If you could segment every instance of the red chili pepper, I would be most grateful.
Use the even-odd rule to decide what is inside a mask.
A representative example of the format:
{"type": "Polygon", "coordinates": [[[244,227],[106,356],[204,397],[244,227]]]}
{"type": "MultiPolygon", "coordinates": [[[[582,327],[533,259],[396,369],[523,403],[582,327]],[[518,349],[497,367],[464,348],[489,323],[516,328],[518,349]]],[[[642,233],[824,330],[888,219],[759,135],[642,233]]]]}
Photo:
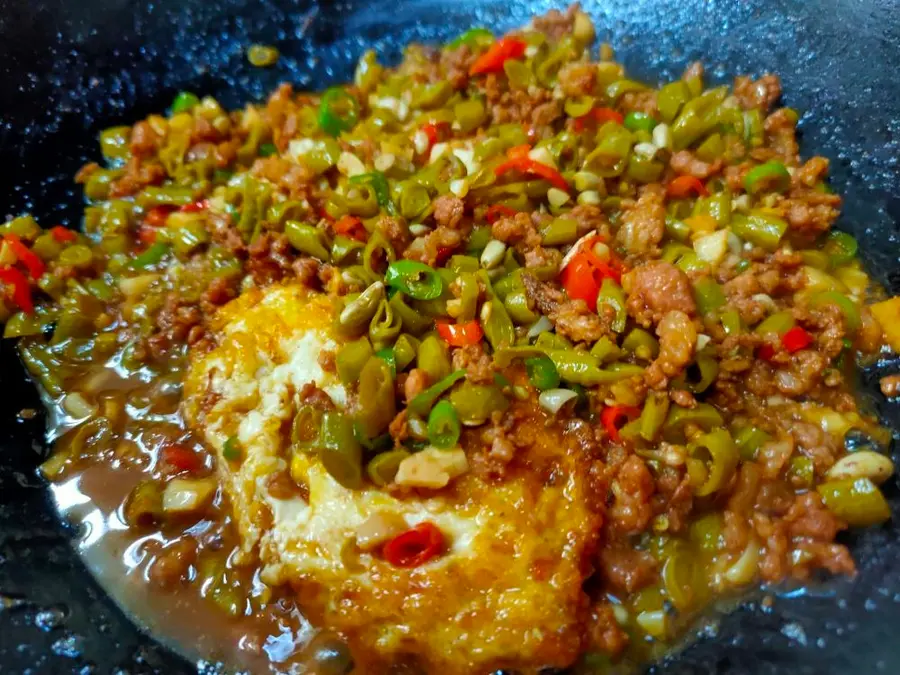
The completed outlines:
{"type": "Polygon", "coordinates": [[[598,241],[602,241],[602,237],[596,236],[583,242],[580,246],[578,251],[563,270],[560,279],[570,299],[583,299],[592,311],[596,310],[597,298],[604,278],[610,278],[620,284],[624,266],[612,257],[608,262],[601,260],[593,250],[593,245],[598,241]]]}
{"type": "Polygon", "coordinates": [[[195,453],[179,445],[168,445],[163,448],[161,458],[164,463],[180,471],[193,472],[201,468],[202,464],[201,458],[195,453]]]}
{"type": "Polygon", "coordinates": [[[57,242],[62,243],[66,243],[74,241],[77,239],[77,233],[61,225],[57,225],[50,229],[50,233],[57,242]]]}
{"type": "Polygon", "coordinates": [[[203,199],[190,204],[185,205],[180,208],[180,211],[188,213],[193,213],[197,212],[202,211],[208,208],[209,204],[208,199],[203,199]]]}
{"type": "Polygon", "coordinates": [[[450,258],[453,253],[455,249],[452,247],[444,246],[440,246],[437,251],[435,258],[435,267],[439,267],[443,266],[446,261],[450,258]]]}
{"type": "Polygon", "coordinates": [[[367,238],[367,232],[360,219],[349,214],[342,217],[334,223],[333,228],[339,234],[351,237],[360,241],[365,241],[367,238]]]}
{"type": "Polygon", "coordinates": [[[330,223],[334,223],[335,221],[327,212],[324,207],[320,207],[319,212],[320,218],[324,219],[330,223]]]}
{"type": "Polygon", "coordinates": [[[499,177],[511,170],[517,170],[521,172],[536,175],[546,180],[559,189],[567,191],[569,186],[563,175],[553,168],[538,162],[521,153],[521,148],[526,146],[519,146],[511,149],[507,154],[510,158],[495,168],[495,174],[499,177]],[[516,151],[516,155],[512,156],[513,151],[516,151]]]}
{"type": "Polygon", "coordinates": [[[138,240],[143,244],[148,246],[153,244],[156,242],[157,234],[157,228],[151,226],[144,222],[139,225],[136,235],[138,240]]]}
{"type": "Polygon", "coordinates": [[[574,129],[577,133],[583,131],[588,120],[593,120],[599,124],[602,124],[609,121],[613,121],[621,125],[624,121],[622,114],[612,108],[604,107],[593,109],[583,116],[576,118],[574,122],[574,129]]]}
{"type": "Polygon", "coordinates": [[[473,63],[470,69],[470,76],[488,73],[494,73],[502,70],[504,62],[509,59],[519,59],[524,55],[527,45],[524,41],[517,38],[503,38],[492,44],[487,51],[478,57],[473,63]]]}
{"type": "Polygon", "coordinates": [[[483,336],[483,331],[477,320],[472,320],[467,322],[454,324],[447,321],[436,321],[437,332],[449,345],[457,347],[476,344],[480,342],[483,336]]]}
{"type": "Polygon", "coordinates": [[[28,314],[33,314],[34,308],[29,283],[27,279],[22,272],[11,267],[0,268],[0,281],[12,287],[12,300],[21,310],[28,314]]]}
{"type": "Polygon", "coordinates": [[[440,121],[436,122],[431,122],[424,124],[421,128],[428,138],[429,144],[429,149],[443,139],[444,135],[450,128],[449,122],[444,121],[440,121]]]}
{"type": "Polygon", "coordinates": [[[775,355],[775,348],[771,344],[765,343],[758,347],[756,354],[758,358],[766,361],[770,361],[775,355]]]}
{"type": "Polygon", "coordinates": [[[443,551],[445,542],[443,534],[438,527],[429,522],[423,522],[398,535],[386,543],[382,549],[382,553],[385,559],[394,566],[408,568],[417,567],[438,556],[443,551]]]}
{"type": "Polygon", "coordinates": [[[173,210],[173,208],[168,206],[158,206],[148,210],[143,219],[143,223],[155,228],[157,228],[165,226],[168,216],[173,210]]]}
{"type": "Polygon", "coordinates": [[[678,198],[687,198],[693,195],[705,197],[709,195],[707,188],[700,180],[693,176],[684,175],[676,178],[669,183],[667,187],[667,193],[669,197],[678,198]]]}
{"type": "Polygon", "coordinates": [[[511,147],[507,150],[506,155],[508,159],[516,159],[527,158],[532,148],[530,144],[522,144],[520,145],[511,147]]]}
{"type": "Polygon", "coordinates": [[[502,218],[516,216],[517,211],[512,208],[502,204],[493,204],[485,211],[485,220],[492,225],[502,218]]]}
{"type": "Polygon", "coordinates": [[[630,406],[615,405],[604,408],[600,416],[601,422],[612,440],[617,443],[620,439],[620,435],[619,431],[622,425],[623,420],[631,420],[640,415],[640,409],[636,407],[630,406]]]}
{"type": "Polygon", "coordinates": [[[800,326],[794,326],[784,333],[781,338],[782,346],[790,353],[794,353],[811,345],[814,341],[814,337],[800,326]]]}
{"type": "Polygon", "coordinates": [[[27,270],[30,277],[35,280],[39,279],[46,269],[44,262],[32,251],[26,246],[16,234],[6,234],[4,239],[18,260],[27,270]]]}

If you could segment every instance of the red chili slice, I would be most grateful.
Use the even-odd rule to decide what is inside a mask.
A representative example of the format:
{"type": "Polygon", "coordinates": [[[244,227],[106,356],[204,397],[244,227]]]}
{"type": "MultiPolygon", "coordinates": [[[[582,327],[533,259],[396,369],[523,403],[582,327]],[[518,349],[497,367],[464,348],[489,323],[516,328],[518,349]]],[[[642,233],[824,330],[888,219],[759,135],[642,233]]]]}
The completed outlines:
{"type": "Polygon", "coordinates": [[[620,439],[620,435],[619,431],[625,420],[631,420],[640,415],[640,409],[636,407],[616,405],[607,407],[602,411],[600,416],[601,422],[612,440],[617,443],[620,439]]]}
{"type": "Polygon", "coordinates": [[[161,460],[166,464],[180,471],[191,472],[197,471],[202,465],[202,461],[198,454],[179,445],[168,445],[161,451],[161,460]]]}
{"type": "Polygon", "coordinates": [[[523,41],[517,38],[505,38],[497,41],[490,46],[487,51],[478,57],[473,63],[470,69],[470,76],[482,74],[500,72],[506,60],[522,58],[528,45],[523,41]]]}
{"type": "Polygon", "coordinates": [[[23,273],[18,270],[11,267],[4,267],[0,269],[0,282],[12,287],[12,300],[21,310],[28,314],[35,312],[28,280],[23,273]]]}
{"type": "Polygon", "coordinates": [[[496,204],[489,206],[485,213],[485,220],[492,225],[503,217],[512,217],[516,215],[517,211],[512,208],[502,204],[496,204]]]}
{"type": "Polygon", "coordinates": [[[483,331],[476,319],[468,322],[454,324],[447,321],[436,321],[437,332],[449,345],[458,347],[476,344],[480,342],[483,336],[483,331]]]}
{"type": "Polygon", "coordinates": [[[17,259],[26,269],[30,278],[36,280],[42,276],[46,268],[44,262],[22,242],[18,235],[14,234],[8,234],[4,236],[4,240],[15,255],[17,259]]]}
{"type": "Polygon", "coordinates": [[[335,231],[339,234],[363,241],[367,240],[367,233],[360,219],[354,216],[349,215],[345,215],[335,222],[333,226],[335,231]]]}
{"type": "Polygon", "coordinates": [[[61,225],[58,225],[51,228],[50,233],[57,242],[62,243],[66,243],[74,241],[77,239],[77,233],[61,225]]]}
{"type": "Polygon", "coordinates": [[[710,194],[704,184],[697,177],[686,175],[682,175],[670,182],[667,187],[667,193],[669,197],[678,198],[687,198],[691,196],[698,196],[705,197],[710,194]]]}
{"type": "Polygon", "coordinates": [[[444,537],[440,529],[430,522],[424,522],[396,536],[385,544],[382,551],[384,558],[394,566],[408,568],[417,567],[438,556],[443,551],[445,543],[444,537]]]}
{"type": "Polygon", "coordinates": [[[814,337],[800,326],[794,326],[784,333],[781,339],[782,344],[788,353],[794,353],[807,347],[814,343],[814,337]]]}

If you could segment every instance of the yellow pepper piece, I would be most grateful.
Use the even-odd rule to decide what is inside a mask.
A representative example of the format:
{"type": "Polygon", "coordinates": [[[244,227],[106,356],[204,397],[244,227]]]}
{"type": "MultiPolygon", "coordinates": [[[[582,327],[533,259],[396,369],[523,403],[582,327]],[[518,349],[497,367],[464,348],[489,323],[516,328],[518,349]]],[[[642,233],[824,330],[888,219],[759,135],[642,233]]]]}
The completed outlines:
{"type": "Polygon", "coordinates": [[[875,318],[882,328],[885,339],[891,348],[896,353],[900,353],[900,297],[895,297],[888,300],[871,305],[870,309],[875,318]]]}

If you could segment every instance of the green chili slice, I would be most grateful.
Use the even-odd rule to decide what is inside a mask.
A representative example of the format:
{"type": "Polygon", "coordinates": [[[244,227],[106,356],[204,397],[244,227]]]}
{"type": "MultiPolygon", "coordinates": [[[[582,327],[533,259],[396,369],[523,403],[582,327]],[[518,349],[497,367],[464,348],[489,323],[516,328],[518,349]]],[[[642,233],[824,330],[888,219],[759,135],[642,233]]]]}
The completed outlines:
{"type": "Polygon", "coordinates": [[[631,131],[643,131],[652,132],[656,125],[656,120],[649,114],[641,112],[629,112],[624,119],[624,126],[631,131]]]}
{"type": "Polygon", "coordinates": [[[278,49],[271,45],[253,44],[247,50],[247,58],[250,64],[256,67],[268,67],[274,65],[278,60],[280,55],[278,49]]]}
{"type": "Polygon", "coordinates": [[[362,485],[362,448],[354,433],[353,421],[343,413],[333,412],[323,413],[319,443],[319,457],[328,473],[341,485],[349,489],[359,489],[362,485]]]}
{"type": "Polygon", "coordinates": [[[176,114],[184,112],[187,112],[200,103],[199,97],[192,93],[187,91],[182,91],[175,97],[171,106],[171,113],[176,114]]]}
{"type": "Polygon", "coordinates": [[[318,448],[321,431],[323,411],[310,405],[303,405],[298,410],[292,423],[291,432],[291,440],[293,448],[305,452],[314,451],[318,448]]]}
{"type": "Polygon", "coordinates": [[[719,370],[718,361],[710,355],[701,353],[695,358],[695,362],[689,366],[683,374],[678,377],[675,381],[676,386],[685,388],[693,393],[701,393],[710,387],[715,380],[719,370]]]}
{"type": "Polygon", "coordinates": [[[424,416],[428,414],[438,399],[443,394],[466,375],[466,371],[461,369],[454,372],[442,379],[419,394],[409,402],[408,409],[413,413],[420,416],[424,416]]]}
{"type": "Polygon", "coordinates": [[[607,312],[612,315],[612,321],[610,326],[615,333],[620,333],[625,330],[627,319],[625,294],[621,287],[611,278],[604,278],[599,293],[597,300],[597,305],[598,313],[602,313],[607,312]]]}
{"type": "Polygon", "coordinates": [[[133,269],[145,269],[161,262],[165,255],[169,252],[170,248],[167,244],[159,243],[155,243],[146,249],[144,252],[133,258],[129,265],[133,269]]]}
{"type": "Polygon", "coordinates": [[[301,252],[316,258],[324,262],[330,262],[330,257],[324,232],[311,225],[290,219],[285,225],[285,235],[292,247],[301,252]]]}
{"type": "Polygon", "coordinates": [[[758,211],[752,211],[746,216],[739,214],[733,214],[732,227],[735,234],[743,239],[768,250],[774,250],[787,230],[788,226],[787,222],[780,218],[758,211]]]}
{"type": "Polygon", "coordinates": [[[661,429],[665,421],[670,404],[669,398],[666,392],[652,392],[648,395],[640,416],[637,421],[639,434],[645,440],[649,442],[654,441],[661,429]]]}
{"type": "Polygon", "coordinates": [[[657,94],[657,107],[664,122],[670,123],[676,118],[682,107],[687,101],[691,99],[691,93],[686,83],[682,80],[678,80],[662,87],[657,94]]]}
{"type": "Polygon", "coordinates": [[[816,309],[830,304],[835,305],[840,309],[845,319],[848,329],[852,332],[857,331],[861,324],[861,318],[859,309],[855,303],[845,295],[833,290],[825,290],[813,294],[808,301],[811,308],[816,309]]]}
{"type": "Polygon", "coordinates": [[[465,424],[471,426],[477,426],[487,421],[494,412],[506,410],[509,405],[509,401],[499,386],[493,385],[474,384],[469,382],[465,382],[450,394],[450,400],[460,419],[465,424]]]}
{"type": "Polygon", "coordinates": [[[487,313],[482,315],[482,326],[486,338],[494,351],[505,345],[512,345],[515,341],[515,327],[500,297],[495,292],[486,271],[482,270],[477,273],[477,277],[485,288],[485,293],[487,297],[487,301],[483,307],[487,306],[489,309],[482,311],[487,313]]]}
{"type": "Polygon", "coordinates": [[[771,333],[781,336],[793,327],[795,323],[792,313],[789,311],[777,312],[769,316],[760,323],[754,328],[754,332],[762,336],[771,333]]]}
{"type": "Polygon", "coordinates": [[[393,349],[396,367],[398,371],[402,371],[414,361],[418,352],[419,342],[417,339],[407,334],[401,334],[397,339],[394,345],[393,349]]]}
{"type": "Polygon", "coordinates": [[[223,445],[222,450],[222,454],[225,459],[230,462],[239,462],[243,456],[243,452],[239,442],[236,436],[230,436],[223,445]]]}
{"type": "Polygon", "coordinates": [[[355,98],[342,88],[338,87],[332,87],[325,91],[321,99],[318,119],[319,125],[325,133],[331,136],[338,136],[341,132],[350,130],[354,127],[358,119],[358,104],[355,98]]]}
{"type": "Polygon", "coordinates": [[[389,347],[378,350],[373,354],[387,363],[390,369],[392,377],[396,378],[396,374],[397,370],[396,365],[396,361],[394,355],[393,348],[389,347]]]}
{"type": "Polygon", "coordinates": [[[529,380],[533,386],[540,390],[553,389],[559,387],[561,379],[556,367],[550,358],[542,355],[525,359],[525,365],[529,380]]]}
{"type": "Polygon", "coordinates": [[[704,464],[706,476],[704,481],[695,487],[695,494],[701,497],[710,495],[726,486],[736,470],[739,459],[739,454],[729,433],[723,429],[717,429],[701,436],[696,440],[689,444],[688,451],[691,458],[704,464]]]}
{"type": "Polygon", "coordinates": [[[458,443],[461,431],[458,415],[453,405],[449,401],[443,400],[438,402],[430,412],[428,420],[428,436],[430,444],[439,448],[452,448],[458,443]]]}
{"type": "Polygon", "coordinates": [[[706,430],[714,429],[723,425],[724,421],[720,413],[711,404],[701,403],[692,408],[684,408],[680,406],[672,406],[669,411],[663,427],[664,434],[669,438],[676,440],[683,435],[685,425],[692,424],[706,430]]]}
{"type": "Polygon", "coordinates": [[[424,338],[420,344],[417,355],[417,366],[428,374],[431,381],[436,382],[446,377],[451,373],[452,365],[447,344],[434,333],[424,338]]]}
{"type": "Polygon", "coordinates": [[[358,390],[358,420],[363,431],[369,438],[373,438],[385,431],[395,415],[396,407],[394,388],[394,383],[390,367],[383,359],[372,356],[363,368],[360,374],[358,390]]]}
{"type": "Polygon", "coordinates": [[[766,432],[752,425],[748,425],[737,430],[734,437],[735,442],[740,452],[742,459],[749,461],[755,460],[760,449],[763,445],[771,440],[771,436],[766,432]]]}
{"type": "Polygon", "coordinates": [[[762,192],[785,192],[790,186],[791,176],[784,164],[778,161],[770,161],[752,168],[745,176],[744,185],[747,192],[752,195],[762,192]]]}
{"type": "Polygon", "coordinates": [[[390,264],[385,273],[385,282],[387,286],[396,289],[417,300],[426,300],[439,298],[443,290],[443,284],[441,278],[434,269],[423,263],[411,260],[399,260],[390,264]]]}
{"type": "Polygon", "coordinates": [[[869,478],[857,478],[830,482],[820,485],[816,488],[828,508],[840,518],[852,526],[861,527],[879,524],[891,518],[890,508],[878,487],[869,478]]]}
{"type": "MultiPolygon", "coordinates": [[[[622,341],[621,350],[627,353],[634,354],[635,357],[644,361],[651,361],[657,357],[659,353],[659,341],[648,332],[640,328],[633,328],[622,341]]],[[[596,350],[600,342],[599,340],[595,348],[596,350]]],[[[594,348],[590,352],[594,354],[594,348]]]]}
{"type": "Polygon", "coordinates": [[[722,287],[711,277],[705,276],[696,280],[693,285],[694,295],[697,307],[701,314],[705,316],[711,314],[725,305],[726,299],[722,287]]]}
{"type": "Polygon", "coordinates": [[[386,177],[383,172],[377,171],[361,174],[354,176],[349,179],[349,184],[366,184],[370,185],[375,195],[378,205],[392,215],[396,214],[396,209],[390,193],[390,187],[386,177]]]}
{"type": "Polygon", "coordinates": [[[822,250],[823,253],[827,255],[832,266],[837,266],[851,262],[856,257],[858,250],[858,244],[855,238],[847,233],[835,230],[829,233],[822,250]]]}
{"type": "Polygon", "coordinates": [[[401,462],[411,455],[405,450],[397,449],[377,454],[369,463],[366,470],[369,477],[377,486],[382,487],[387,485],[393,482],[401,462]]]}
{"type": "Polygon", "coordinates": [[[489,29],[482,27],[475,27],[466,31],[447,44],[446,48],[451,49],[455,49],[464,44],[473,47],[490,44],[493,40],[493,34],[489,29]]]}

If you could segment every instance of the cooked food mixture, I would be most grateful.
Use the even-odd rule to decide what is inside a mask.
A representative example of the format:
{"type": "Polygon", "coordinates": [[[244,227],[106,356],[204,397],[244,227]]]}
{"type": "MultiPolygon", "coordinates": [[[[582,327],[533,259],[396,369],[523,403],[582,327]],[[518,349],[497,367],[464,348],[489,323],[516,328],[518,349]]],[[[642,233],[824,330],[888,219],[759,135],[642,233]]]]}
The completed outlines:
{"type": "MultiPolygon", "coordinates": [[[[181,92],[168,112],[100,133],[103,160],[78,172],[87,203],[79,231],[20,216],[2,226],[0,315],[55,414],[56,450],[41,470],[54,483],[92,475],[127,523],[131,579],[211,607],[247,633],[235,641],[255,671],[483,673],[573,666],[583,672],[604,672],[661,655],[711,602],[760,583],[855,572],[853,558],[836,537],[846,528],[878,525],[891,516],[879,487],[895,470],[886,453],[890,437],[856,394],[858,360],[900,346],[900,298],[886,298],[861,269],[854,238],[834,228],[842,201],[827,184],[827,158],[801,159],[796,137],[797,111],[779,106],[778,77],[737,77],[732,86],[706,87],[700,63],[660,87],[629,79],[607,44],[595,51],[592,20],[574,6],[501,36],[477,27],[441,47],[409,46],[395,69],[364,53],[352,83],[309,94],[283,84],[266,101],[228,112],[212,98],[181,92]],[[297,630],[289,649],[270,647],[275,625],[297,630]]],[[[897,392],[896,376],[882,382],[888,396],[897,392]]]]}

